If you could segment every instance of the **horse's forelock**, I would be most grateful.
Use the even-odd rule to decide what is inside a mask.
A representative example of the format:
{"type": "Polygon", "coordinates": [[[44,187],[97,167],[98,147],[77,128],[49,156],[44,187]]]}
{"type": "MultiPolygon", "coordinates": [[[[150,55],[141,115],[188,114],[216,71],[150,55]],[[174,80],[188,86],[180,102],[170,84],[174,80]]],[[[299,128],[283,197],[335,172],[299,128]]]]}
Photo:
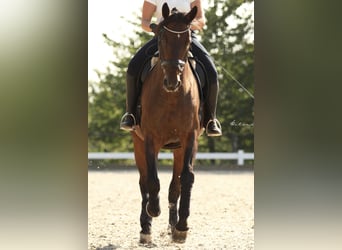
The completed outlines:
{"type": "Polygon", "coordinates": [[[171,14],[179,13],[179,10],[178,12],[177,8],[174,7],[171,11],[171,14]]]}
{"type": "Polygon", "coordinates": [[[175,11],[177,12],[172,13],[170,16],[165,19],[160,23],[162,25],[160,26],[165,26],[169,24],[169,23],[173,23],[180,22],[186,23],[185,14],[186,13],[178,12],[178,10],[174,8],[172,11],[176,10],[175,11]]]}

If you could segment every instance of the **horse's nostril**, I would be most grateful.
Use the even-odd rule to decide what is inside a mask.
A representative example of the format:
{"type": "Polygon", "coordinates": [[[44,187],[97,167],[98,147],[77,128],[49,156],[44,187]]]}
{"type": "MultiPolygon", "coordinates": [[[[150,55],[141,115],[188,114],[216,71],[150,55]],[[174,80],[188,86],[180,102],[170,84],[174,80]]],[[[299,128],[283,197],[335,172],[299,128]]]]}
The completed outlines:
{"type": "Polygon", "coordinates": [[[165,78],[163,82],[164,88],[167,92],[173,92],[177,90],[181,84],[181,81],[179,80],[170,81],[170,79],[165,78]]]}
{"type": "Polygon", "coordinates": [[[165,78],[163,83],[166,88],[169,84],[168,85],[168,80],[165,78]]]}

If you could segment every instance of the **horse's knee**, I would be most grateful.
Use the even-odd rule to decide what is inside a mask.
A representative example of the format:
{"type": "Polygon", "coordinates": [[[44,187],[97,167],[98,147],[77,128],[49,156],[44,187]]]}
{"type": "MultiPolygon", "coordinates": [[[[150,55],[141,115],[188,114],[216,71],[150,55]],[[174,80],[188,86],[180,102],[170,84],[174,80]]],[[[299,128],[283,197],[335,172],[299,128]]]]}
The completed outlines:
{"type": "Polygon", "coordinates": [[[159,216],[161,212],[159,202],[159,196],[158,198],[150,202],[150,200],[146,205],[146,212],[148,216],[153,217],[157,217],[159,216]]]}
{"type": "Polygon", "coordinates": [[[194,173],[192,172],[186,172],[182,174],[180,179],[182,187],[187,186],[192,187],[192,185],[194,182],[194,173]]]}
{"type": "MultiPolygon", "coordinates": [[[[179,197],[180,193],[180,184],[179,180],[176,180],[173,178],[172,182],[170,184],[169,189],[169,193],[168,198],[170,203],[176,203],[179,197]]],[[[176,178],[178,179],[178,177],[176,178]]]]}
{"type": "Polygon", "coordinates": [[[148,192],[150,195],[150,197],[157,196],[160,190],[160,183],[158,178],[153,180],[150,179],[148,182],[148,192]]]}
{"type": "Polygon", "coordinates": [[[159,180],[158,179],[154,181],[149,181],[148,188],[149,186],[149,196],[148,201],[146,205],[146,210],[147,214],[151,217],[156,217],[160,215],[159,195],[160,185],[159,180]]]}

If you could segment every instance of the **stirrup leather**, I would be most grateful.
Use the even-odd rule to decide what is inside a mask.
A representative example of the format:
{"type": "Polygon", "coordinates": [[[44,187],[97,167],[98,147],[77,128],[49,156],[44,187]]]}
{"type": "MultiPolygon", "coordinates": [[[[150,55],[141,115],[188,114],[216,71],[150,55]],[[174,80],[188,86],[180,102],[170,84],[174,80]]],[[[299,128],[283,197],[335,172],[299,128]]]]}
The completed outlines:
{"type": "Polygon", "coordinates": [[[208,132],[208,126],[210,122],[216,122],[217,123],[220,130],[222,130],[221,127],[221,125],[219,121],[215,118],[216,119],[210,119],[207,123],[206,128],[206,132],[208,132]]]}

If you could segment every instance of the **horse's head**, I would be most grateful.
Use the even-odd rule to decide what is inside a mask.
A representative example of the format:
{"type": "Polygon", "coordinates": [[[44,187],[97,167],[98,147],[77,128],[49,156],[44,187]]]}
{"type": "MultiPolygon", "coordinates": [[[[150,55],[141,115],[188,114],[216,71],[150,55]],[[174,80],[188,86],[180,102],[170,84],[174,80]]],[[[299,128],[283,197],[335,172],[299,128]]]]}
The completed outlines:
{"type": "Polygon", "coordinates": [[[187,55],[190,47],[191,39],[190,23],[195,18],[197,11],[197,7],[192,8],[188,13],[180,13],[174,8],[171,14],[168,6],[165,2],[162,9],[164,20],[160,23],[156,29],[156,34],[158,37],[158,45],[160,62],[164,73],[164,87],[167,92],[176,91],[181,84],[181,77],[187,59],[187,55]]]}

